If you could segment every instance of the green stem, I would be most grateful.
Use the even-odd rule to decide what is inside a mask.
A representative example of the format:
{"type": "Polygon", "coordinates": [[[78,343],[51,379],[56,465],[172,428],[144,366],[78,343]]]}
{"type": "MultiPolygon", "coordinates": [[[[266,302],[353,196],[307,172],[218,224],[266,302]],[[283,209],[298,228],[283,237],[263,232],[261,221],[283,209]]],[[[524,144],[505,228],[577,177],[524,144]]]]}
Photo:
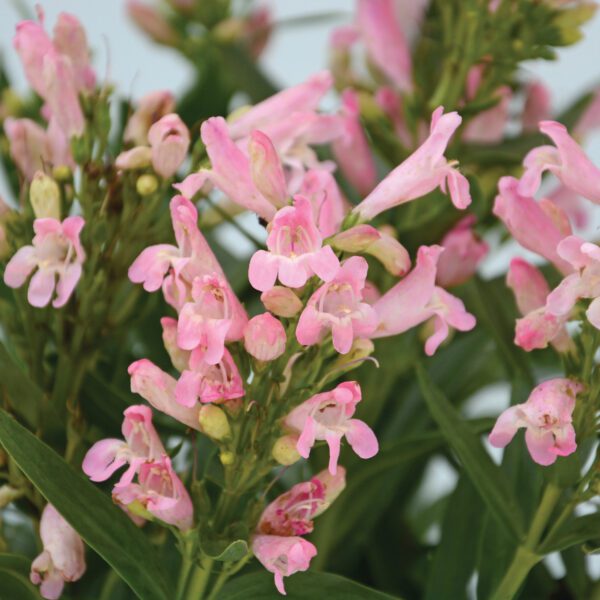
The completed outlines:
{"type": "Polygon", "coordinates": [[[543,557],[537,553],[536,549],[552,513],[563,491],[553,483],[549,483],[544,492],[542,499],[531,524],[529,531],[523,544],[518,547],[512,562],[491,600],[510,600],[515,597],[529,572],[543,557]]]}
{"type": "Polygon", "coordinates": [[[200,600],[203,598],[205,590],[208,584],[210,577],[214,560],[205,556],[200,565],[195,568],[191,575],[184,599],[187,600],[200,600]]]}

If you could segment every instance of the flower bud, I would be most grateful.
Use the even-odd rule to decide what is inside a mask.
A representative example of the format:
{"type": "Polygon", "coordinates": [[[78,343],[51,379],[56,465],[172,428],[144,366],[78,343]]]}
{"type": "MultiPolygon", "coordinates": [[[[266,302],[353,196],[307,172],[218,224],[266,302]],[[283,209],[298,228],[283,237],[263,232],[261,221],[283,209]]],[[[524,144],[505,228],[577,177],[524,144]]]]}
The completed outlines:
{"type": "Polygon", "coordinates": [[[144,174],[139,177],[136,182],[136,190],[140,196],[148,196],[154,193],[158,188],[158,180],[154,175],[150,174],[144,174]]]}
{"type": "Polygon", "coordinates": [[[254,317],[248,322],[244,331],[244,345],[247,352],[259,361],[270,361],[274,360],[283,354],[285,350],[287,340],[285,331],[281,322],[274,317],[269,313],[264,313],[254,317]]]}
{"type": "Polygon", "coordinates": [[[173,113],[166,115],[151,126],[148,132],[148,140],[151,146],[152,152],[152,164],[155,171],[165,179],[169,178],[174,175],[184,161],[186,157],[190,142],[189,130],[177,114],[173,113]]]}
{"type": "Polygon", "coordinates": [[[274,314],[280,317],[290,318],[293,317],[301,311],[303,307],[302,302],[291,289],[281,286],[275,286],[269,290],[261,293],[261,300],[266,308],[274,314]]]}
{"type": "Polygon", "coordinates": [[[348,371],[361,365],[364,360],[374,352],[374,344],[370,339],[364,338],[359,338],[355,339],[349,352],[344,355],[340,355],[331,366],[331,373],[335,373],[339,376],[339,371],[348,371]]]}
{"type": "Polygon", "coordinates": [[[220,441],[231,436],[231,431],[227,416],[223,410],[214,404],[207,404],[202,406],[199,412],[199,422],[201,431],[214,440],[220,441]]]}
{"type": "Polygon", "coordinates": [[[67,165],[58,165],[53,168],[52,173],[53,178],[57,181],[63,183],[68,182],[72,180],[73,174],[71,168],[67,165]]]}
{"type": "Polygon", "coordinates": [[[235,456],[233,452],[229,451],[221,451],[219,457],[221,462],[223,466],[229,466],[233,464],[235,460],[235,456]]]}
{"type": "Polygon", "coordinates": [[[152,152],[150,148],[145,146],[137,146],[129,150],[123,152],[118,155],[115,161],[115,165],[118,169],[125,170],[129,170],[142,169],[147,167],[151,164],[152,156],[152,152]]]}
{"type": "Polygon", "coordinates": [[[173,365],[178,371],[182,372],[188,369],[189,366],[190,352],[180,348],[177,343],[177,320],[171,317],[161,317],[162,335],[163,342],[169,356],[173,365]]]}
{"type": "Polygon", "coordinates": [[[60,190],[56,182],[49,176],[38,170],[34,176],[30,186],[29,195],[30,202],[33,208],[36,218],[52,218],[60,221],[60,190]]]}
{"type": "Polygon", "coordinates": [[[14,500],[20,497],[23,494],[19,490],[7,484],[0,486],[0,508],[4,508],[14,500]]]}
{"type": "Polygon", "coordinates": [[[284,172],[281,162],[276,150],[268,136],[257,129],[251,133],[248,145],[248,151],[250,159],[251,176],[256,186],[266,199],[274,205],[279,208],[283,207],[286,203],[288,195],[284,172]]]}
{"type": "Polygon", "coordinates": [[[272,450],[272,456],[277,463],[286,466],[291,465],[298,461],[301,457],[297,449],[298,436],[292,435],[285,435],[276,440],[272,450]]]}

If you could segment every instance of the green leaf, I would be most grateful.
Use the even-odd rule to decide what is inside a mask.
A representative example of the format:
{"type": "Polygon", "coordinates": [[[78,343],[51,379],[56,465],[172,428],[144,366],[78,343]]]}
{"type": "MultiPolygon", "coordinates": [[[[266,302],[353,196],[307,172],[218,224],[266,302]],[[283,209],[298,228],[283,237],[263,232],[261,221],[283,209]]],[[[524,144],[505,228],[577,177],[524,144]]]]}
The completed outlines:
{"type": "Polygon", "coordinates": [[[236,562],[242,559],[248,554],[249,550],[247,542],[243,539],[239,539],[228,544],[224,549],[217,544],[202,543],[202,548],[207,555],[215,560],[225,562],[236,562]]]}
{"type": "Polygon", "coordinates": [[[482,446],[480,441],[463,420],[452,405],[431,380],[422,365],[417,365],[417,372],[420,388],[433,418],[437,423],[442,433],[460,460],[465,470],[493,515],[517,539],[522,539],[524,532],[524,521],[522,513],[504,472],[495,464],[482,446]]]}
{"type": "Polygon", "coordinates": [[[30,570],[31,560],[23,555],[7,553],[0,553],[0,569],[9,570],[17,572],[28,576],[30,570]]]}
{"type": "MultiPolygon", "coordinates": [[[[287,594],[286,598],[290,600],[314,600],[320,598],[331,600],[392,600],[394,597],[372,589],[337,575],[317,572],[306,572],[293,575],[285,580],[287,594]]],[[[259,571],[233,579],[225,585],[218,596],[218,600],[277,600],[282,598],[275,588],[272,574],[264,571],[259,571]]]]}
{"type": "Polygon", "coordinates": [[[39,600],[40,596],[37,590],[26,577],[21,574],[11,570],[0,567],[0,600],[39,600]]]}
{"type": "Polygon", "coordinates": [[[81,536],[85,542],[109,563],[128,584],[137,595],[145,600],[162,600],[170,596],[167,581],[156,559],[156,550],[148,541],[144,534],[131,522],[129,518],[112,503],[108,497],[70,466],[55,452],[7,414],[4,410],[0,410],[0,442],[28,478],[81,536]]]}
{"type": "Polygon", "coordinates": [[[583,544],[588,541],[600,539],[600,513],[596,513],[575,518],[567,523],[557,531],[547,538],[541,545],[538,550],[540,554],[548,554],[555,551],[561,551],[576,545],[583,544]]]}

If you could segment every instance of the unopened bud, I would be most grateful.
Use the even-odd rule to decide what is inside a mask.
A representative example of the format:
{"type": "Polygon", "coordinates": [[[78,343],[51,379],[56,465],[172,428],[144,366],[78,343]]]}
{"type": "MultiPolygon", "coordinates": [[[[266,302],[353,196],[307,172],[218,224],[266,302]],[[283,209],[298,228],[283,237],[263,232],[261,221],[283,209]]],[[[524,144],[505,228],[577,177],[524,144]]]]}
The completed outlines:
{"type": "Polygon", "coordinates": [[[139,177],[136,182],[136,190],[140,196],[148,196],[154,193],[158,188],[158,180],[154,175],[150,174],[144,174],[139,177]]]}
{"type": "Polygon", "coordinates": [[[229,451],[222,451],[219,456],[221,463],[225,466],[229,466],[233,464],[235,459],[235,456],[233,452],[229,451]]]}
{"type": "Polygon", "coordinates": [[[285,331],[281,322],[269,313],[264,313],[254,317],[248,321],[244,331],[244,347],[249,354],[260,361],[270,361],[274,360],[283,354],[285,350],[287,340],[285,331]]]}
{"type": "Polygon", "coordinates": [[[298,461],[301,457],[297,449],[298,437],[294,435],[285,435],[276,440],[272,450],[272,456],[277,463],[286,466],[291,465],[298,461]]]}
{"type": "Polygon", "coordinates": [[[290,318],[296,315],[302,310],[303,306],[302,302],[291,289],[281,286],[275,286],[269,290],[262,293],[261,300],[266,308],[272,313],[280,317],[290,318]]]}
{"type": "Polygon", "coordinates": [[[223,410],[214,404],[208,404],[201,407],[199,414],[199,422],[201,430],[209,437],[217,441],[220,441],[231,436],[231,430],[227,416],[223,410]]]}
{"type": "Polygon", "coordinates": [[[56,182],[49,176],[39,171],[34,174],[34,176],[30,186],[29,197],[36,218],[47,218],[60,219],[60,190],[56,182]]]}
{"type": "Polygon", "coordinates": [[[10,503],[20,497],[23,494],[19,490],[7,484],[0,486],[0,508],[4,508],[10,503]]]}
{"type": "Polygon", "coordinates": [[[364,338],[359,338],[354,340],[350,350],[347,354],[338,356],[338,357],[332,365],[330,370],[333,372],[338,372],[342,370],[348,370],[360,366],[363,360],[370,356],[374,350],[374,344],[370,339],[364,338]]]}
{"type": "Polygon", "coordinates": [[[53,178],[57,181],[62,183],[66,182],[71,181],[72,177],[72,172],[71,168],[67,165],[58,165],[53,168],[52,173],[53,178]]]}

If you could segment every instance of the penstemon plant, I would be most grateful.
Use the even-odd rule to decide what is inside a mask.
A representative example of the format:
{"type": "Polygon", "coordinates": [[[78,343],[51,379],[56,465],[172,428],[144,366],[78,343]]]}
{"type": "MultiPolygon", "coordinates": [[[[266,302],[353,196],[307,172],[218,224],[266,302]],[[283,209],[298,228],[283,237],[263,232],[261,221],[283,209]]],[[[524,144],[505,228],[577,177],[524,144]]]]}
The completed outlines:
{"type": "Polygon", "coordinates": [[[551,100],[543,83],[524,79],[521,62],[554,58],[554,48],[576,43],[596,3],[558,0],[357,0],[352,23],[331,30],[330,68],[279,92],[261,70],[259,58],[271,31],[291,24],[274,22],[265,7],[219,0],[170,0],[160,7],[131,0],[128,13],[151,38],[180,52],[195,67],[196,79],[182,99],[162,89],[128,102],[94,71],[85,31],[75,15],[61,13],[49,35],[43,11],[18,25],[13,44],[33,93],[20,98],[0,76],[1,159],[13,198],[0,204],[0,251],[4,285],[0,297],[0,593],[11,598],[130,598],[182,600],[289,597],[300,598],[596,598],[600,589],[587,556],[597,551],[600,537],[598,432],[600,319],[600,248],[589,234],[600,195],[600,172],[579,144],[600,124],[600,94],[591,92],[552,121],[551,100]],[[456,475],[456,487],[434,501],[423,492],[424,474],[441,456],[456,475]],[[498,416],[473,419],[473,406],[499,387],[510,387],[510,406],[498,416]],[[509,244],[519,248],[503,276],[484,279],[479,266],[509,244]],[[233,229],[253,247],[244,260],[222,233],[233,229]],[[559,553],[566,575],[550,568],[545,557],[559,553]],[[336,105],[325,112],[322,99],[338,91],[336,105]],[[234,107],[242,94],[252,105],[234,107]]]}

